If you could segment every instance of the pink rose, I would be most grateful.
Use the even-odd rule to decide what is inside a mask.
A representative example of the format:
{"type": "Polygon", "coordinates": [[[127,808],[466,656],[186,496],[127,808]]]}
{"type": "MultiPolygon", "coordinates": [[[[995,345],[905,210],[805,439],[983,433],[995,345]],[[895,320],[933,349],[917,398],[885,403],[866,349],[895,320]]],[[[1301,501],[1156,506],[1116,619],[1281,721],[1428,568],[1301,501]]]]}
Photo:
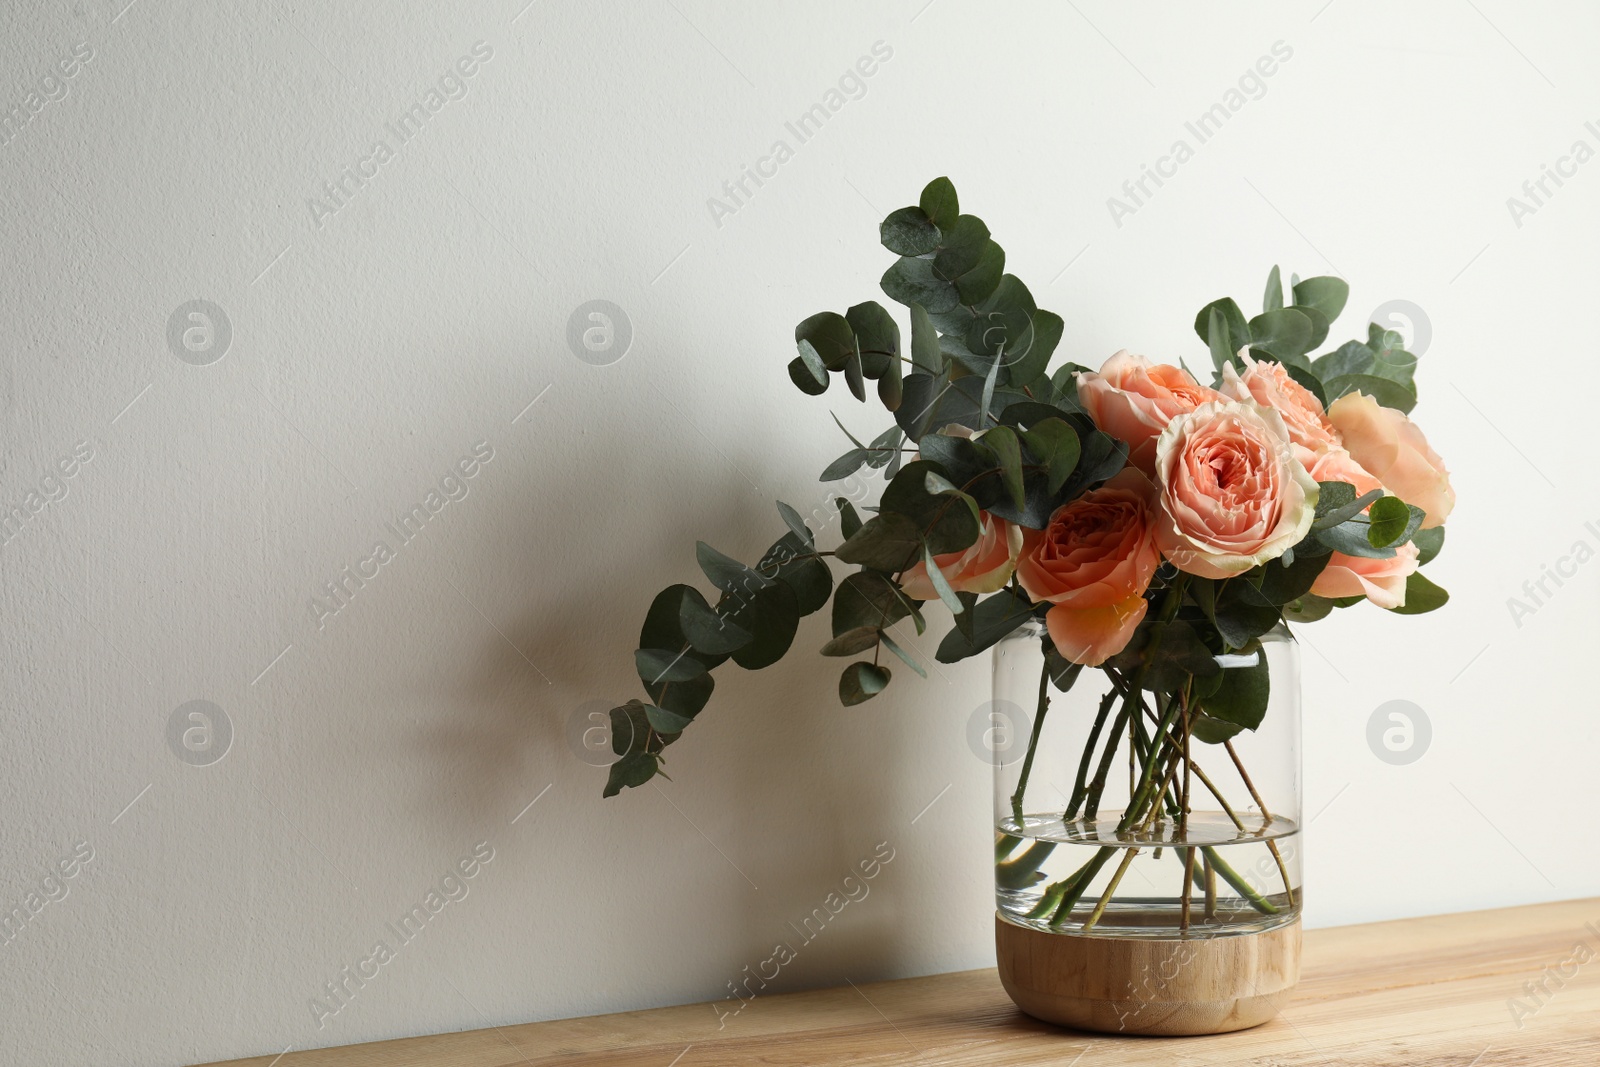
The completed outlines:
{"type": "MultiPolygon", "coordinates": [[[[1022,543],[1020,527],[984,512],[978,541],[964,551],[935,555],[934,560],[953,590],[983,594],[999,591],[1010,578],[1022,543]]],[[[923,601],[938,599],[924,562],[918,562],[903,574],[902,587],[908,597],[923,601]]]]}
{"type": "Polygon", "coordinates": [[[1319,487],[1295,456],[1287,427],[1278,412],[1252,401],[1205,403],[1190,413],[1174,417],[1156,443],[1156,466],[1160,489],[1160,506],[1156,526],[1156,540],[1166,558],[1181,570],[1205,578],[1228,578],[1278,557],[1305,536],[1313,520],[1319,487]]]}
{"type": "MultiPolygon", "coordinates": [[[[1379,607],[1392,608],[1404,606],[1406,578],[1418,568],[1418,548],[1410,542],[1398,547],[1394,557],[1385,559],[1351,556],[1335,551],[1309,591],[1315,595],[1330,598],[1364,596],[1379,607]]],[[[1317,482],[1343,482],[1353,486],[1358,496],[1383,487],[1375,477],[1358,463],[1344,449],[1336,449],[1321,456],[1310,472],[1317,482]]]]}
{"type": "Polygon", "coordinates": [[[1442,460],[1428,444],[1420,429],[1403,413],[1381,406],[1371,397],[1358,392],[1346,394],[1333,402],[1328,411],[1329,420],[1337,428],[1350,455],[1395,495],[1426,512],[1421,527],[1428,530],[1443,524],[1454,507],[1455,495],[1442,460]]]}
{"type": "Polygon", "coordinates": [[[1323,405],[1314,394],[1293,379],[1281,363],[1268,360],[1257,361],[1247,354],[1240,353],[1246,369],[1242,376],[1231,362],[1223,367],[1222,392],[1237,400],[1251,399],[1278,412],[1283,419],[1303,465],[1309,468],[1318,456],[1340,445],[1339,433],[1328,420],[1323,405]]]}
{"type": "Polygon", "coordinates": [[[1072,662],[1096,667],[1125,647],[1148,608],[1143,598],[1160,559],[1153,537],[1156,488],[1136,469],[1126,468],[1099,487],[1071,501],[1054,512],[1044,531],[1025,530],[1017,570],[1018,581],[1034,601],[1052,603],[1045,622],[1055,647],[1072,662]]]}
{"type": "Polygon", "coordinates": [[[1150,363],[1146,358],[1123,351],[1116,352],[1098,372],[1078,372],[1078,400],[1098,429],[1129,444],[1131,463],[1147,474],[1154,470],[1155,441],[1174,416],[1192,411],[1202,403],[1225,399],[1221,394],[1196,382],[1186,371],[1174,366],[1150,363]]]}
{"type": "Polygon", "coordinates": [[[1419,550],[1414,543],[1409,542],[1397,547],[1395,557],[1381,559],[1346,555],[1338,552],[1333,553],[1309,591],[1316,596],[1331,598],[1363,596],[1379,607],[1390,609],[1403,606],[1405,602],[1406,582],[1409,575],[1418,569],[1419,550]]]}
{"type": "Polygon", "coordinates": [[[1383,489],[1381,482],[1355,460],[1347,450],[1340,448],[1322,454],[1308,470],[1316,482],[1342,482],[1354,486],[1357,496],[1364,495],[1374,489],[1383,489]]]}

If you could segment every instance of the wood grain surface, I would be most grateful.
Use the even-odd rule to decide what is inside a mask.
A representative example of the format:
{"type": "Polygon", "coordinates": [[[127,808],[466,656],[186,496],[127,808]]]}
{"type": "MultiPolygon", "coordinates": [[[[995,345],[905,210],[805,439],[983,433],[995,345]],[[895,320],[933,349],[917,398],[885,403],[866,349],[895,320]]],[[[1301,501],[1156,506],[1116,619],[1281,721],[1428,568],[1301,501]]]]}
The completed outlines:
{"type": "Polygon", "coordinates": [[[1281,1016],[1253,1030],[1199,1038],[1114,1037],[1076,1033],[1033,1021],[1010,1004],[993,969],[757,998],[721,1029],[712,1006],[702,1004],[488,1029],[233,1061],[228,1067],[710,1067],[924,1064],[945,1067],[1112,1067],[1318,1067],[1600,1067],[1600,898],[1305,932],[1302,980],[1281,1016]]]}

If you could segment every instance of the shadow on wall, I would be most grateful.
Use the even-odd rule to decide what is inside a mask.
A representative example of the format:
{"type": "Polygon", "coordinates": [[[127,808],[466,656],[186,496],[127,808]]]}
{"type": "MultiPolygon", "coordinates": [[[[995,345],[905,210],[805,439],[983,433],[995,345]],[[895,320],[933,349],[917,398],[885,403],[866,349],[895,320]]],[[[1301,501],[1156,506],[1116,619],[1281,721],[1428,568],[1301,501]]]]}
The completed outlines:
{"type": "MultiPolygon", "coordinates": [[[[553,464],[536,450],[508,449],[495,496],[511,504],[473,546],[477,557],[453,568],[504,607],[513,589],[542,590],[513,616],[494,615],[493,626],[471,626],[482,636],[455,700],[473,710],[471,717],[441,718],[422,735],[419,762],[447,767],[418,802],[447,806],[463,835],[474,833],[485,812],[512,815],[553,782],[561,815],[609,868],[635,882],[646,876],[658,910],[690,920],[704,913],[709,886],[742,904],[718,916],[717,930],[656,929],[660,948],[669,950],[674,938],[693,938],[700,956],[727,957],[719,984],[685,991],[687,999],[718,999],[762,969],[770,978],[747,987],[765,992],[894,972],[901,960],[896,918],[904,856],[906,740],[916,727],[911,692],[850,710],[839,706],[835,681],[840,662],[817,653],[828,637],[828,608],[804,620],[786,659],[762,672],[745,672],[730,662],[717,670],[717,690],[695,724],[667,752],[671,777],[602,800],[606,771],[575,746],[574,717],[645,695],[632,667],[639,628],[654,592],[678,580],[709,588],[693,561],[698,538],[751,557],[784,532],[775,508],[729,471],[726,491],[702,484],[713,504],[688,521],[643,520],[634,501],[660,498],[666,472],[651,467],[649,443],[596,433],[580,468],[553,464]],[[620,868],[615,853],[646,827],[679,827],[680,866],[646,872],[620,868]],[[799,960],[794,967],[762,966],[785,940],[799,960]],[[827,932],[808,938],[805,919],[820,912],[830,917],[827,932]],[[878,870],[870,882],[861,875],[863,862],[878,870]]],[[[599,909],[617,904],[594,898],[595,914],[570,917],[581,925],[600,924],[599,909]]],[[[751,471],[760,484],[780,484],[781,474],[770,467],[751,471]]],[[[750,449],[744,462],[759,462],[760,449],[750,449]]],[[[907,689],[923,683],[906,671],[907,689]]]]}

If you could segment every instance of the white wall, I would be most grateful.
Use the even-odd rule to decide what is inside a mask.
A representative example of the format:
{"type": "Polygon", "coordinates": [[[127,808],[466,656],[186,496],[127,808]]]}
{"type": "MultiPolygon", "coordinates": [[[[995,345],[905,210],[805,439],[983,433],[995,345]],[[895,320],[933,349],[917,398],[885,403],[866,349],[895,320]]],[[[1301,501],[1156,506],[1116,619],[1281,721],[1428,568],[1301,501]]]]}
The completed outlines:
{"type": "Polygon", "coordinates": [[[671,753],[672,782],[601,802],[602,775],[568,749],[567,726],[585,703],[636,696],[630,655],[648,598],[669,581],[695,581],[694,538],[750,559],[779,532],[772,497],[809,509],[824,499],[815,473],[843,447],[828,408],[864,434],[886,420],[841,398],[805,399],[785,377],[793,323],[876,295],[878,219],[948,173],[1044,305],[1066,317],[1065,356],[1094,364],[1118,347],[1204,362],[1191,316],[1224,293],[1254,306],[1267,268],[1345,275],[1354,294],[1338,340],[1388,298],[1411,300],[1432,323],[1417,416],[1452,467],[1461,499],[1436,573],[1456,596],[1447,612],[1412,620],[1350,610],[1307,635],[1308,920],[1317,925],[1600,894],[1590,830],[1598,562],[1588,561],[1532,613],[1514,620],[1506,601],[1581,541],[1600,549],[1593,446],[1598,162],[1518,221],[1506,201],[1580,139],[1600,149],[1600,96],[1591,55],[1600,15],[1582,3],[1168,5],[1159,16],[1100,1],[994,5],[955,0],[766,5],[660,0],[600,6],[575,0],[219,5],[180,0],[26,1],[0,14],[0,107],[84,42],[94,55],[0,153],[5,420],[0,502],[13,507],[80,441],[93,455],[1,550],[0,901],[13,908],[81,841],[94,856],[0,953],[0,1062],[158,1065],[718,997],[882,841],[895,853],[871,891],[783,972],[784,989],[989,965],[988,774],[963,737],[988,675],[973,663],[843,711],[820,617],[807,621],[792,660],[758,678],[725,673],[710,710],[671,753]],[[468,488],[320,629],[309,601],[481,440],[494,451],[468,488]],[[494,849],[468,888],[319,1030],[308,1004],[479,841],[494,849]],[[1137,213],[1114,223],[1106,199],[1160,156],[1278,40],[1293,56],[1137,213]],[[635,333],[627,358],[608,367],[581,363],[564,342],[569,313],[595,297],[623,307],[635,333]],[[1394,698],[1424,708],[1434,735],[1425,759],[1390,767],[1367,748],[1368,716],[1394,698]],[[225,309],[233,340],[220,362],[194,367],[168,349],[168,316],[195,297],[225,309]],[[173,709],[200,698],[225,711],[234,736],[220,763],[187,766],[167,744],[173,709]],[[384,128],[480,40],[493,55],[407,145],[384,128]],[[880,40],[893,54],[809,144],[784,130],[880,40]],[[781,137],[797,151],[737,214],[714,221],[706,201],[781,137]],[[382,137],[396,153],[346,205],[313,214],[306,202],[382,137]]]}

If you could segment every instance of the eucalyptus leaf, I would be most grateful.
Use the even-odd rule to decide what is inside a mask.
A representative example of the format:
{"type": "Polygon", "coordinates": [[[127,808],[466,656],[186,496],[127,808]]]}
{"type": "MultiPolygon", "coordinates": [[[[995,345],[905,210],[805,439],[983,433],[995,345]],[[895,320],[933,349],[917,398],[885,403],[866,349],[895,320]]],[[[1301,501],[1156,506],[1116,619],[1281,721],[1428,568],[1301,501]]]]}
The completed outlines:
{"type": "Polygon", "coordinates": [[[1217,689],[1203,701],[1203,711],[1214,718],[1253,730],[1263,722],[1270,696],[1270,675],[1267,658],[1259,640],[1253,640],[1240,648],[1237,653],[1223,658],[1222,680],[1217,689]]]}
{"type": "Polygon", "coordinates": [[[841,532],[844,538],[848,540],[863,524],[852,503],[843,497],[835,498],[835,504],[841,518],[841,532]]]}
{"type": "Polygon", "coordinates": [[[1438,526],[1430,529],[1419,529],[1412,537],[1411,541],[1418,546],[1419,552],[1418,562],[1419,566],[1427,564],[1437,556],[1442,548],[1445,538],[1445,527],[1438,526]]]}
{"type": "Polygon", "coordinates": [[[924,679],[928,677],[926,669],[905,649],[900,645],[887,633],[881,633],[880,638],[881,644],[924,679]]]}
{"type": "MultiPolygon", "coordinates": [[[[1351,375],[1369,374],[1376,360],[1375,353],[1362,342],[1352,340],[1330,353],[1320,356],[1312,362],[1312,370],[1325,384],[1333,380],[1351,375]]],[[[1328,400],[1332,399],[1334,394],[1328,393],[1328,400]]]]}
{"type": "Polygon", "coordinates": [[[682,732],[693,719],[652,705],[645,705],[644,710],[650,727],[660,734],[668,736],[674,736],[682,732]]]}
{"type": "Polygon", "coordinates": [[[1210,309],[1207,336],[1209,350],[1215,371],[1220,375],[1224,367],[1231,365],[1238,366],[1237,353],[1232,343],[1226,321],[1221,310],[1214,307],[1210,309]]]}
{"type": "Polygon", "coordinates": [[[1323,312],[1314,307],[1296,304],[1293,309],[1308,318],[1312,325],[1312,332],[1306,347],[1306,352],[1313,351],[1322,345],[1328,335],[1330,328],[1330,322],[1323,312]]]}
{"type": "Polygon", "coordinates": [[[867,301],[848,308],[845,317],[855,336],[858,350],[866,368],[868,355],[878,357],[867,376],[878,378],[887,366],[898,366],[901,354],[899,327],[886,309],[876,301],[867,301]]]}
{"type": "Polygon", "coordinates": [[[808,549],[814,545],[814,539],[811,531],[797,511],[791,506],[781,500],[775,502],[780,516],[788,527],[808,549]]]}
{"type": "Polygon", "coordinates": [[[1020,597],[1008,588],[976,602],[975,606],[957,617],[958,625],[942,640],[935,658],[941,663],[953,663],[985,651],[1033,617],[1033,604],[1024,597],[1020,597]],[[970,632],[964,632],[959,624],[964,617],[969,617],[970,632]]]}
{"type": "Polygon", "coordinates": [[[659,764],[657,755],[644,752],[634,752],[626,755],[610,765],[607,783],[603,791],[603,797],[615,796],[624,788],[642,786],[658,773],[659,764]]]}
{"type": "Polygon", "coordinates": [[[696,652],[717,656],[727,655],[748,644],[753,636],[712,609],[700,592],[690,587],[686,587],[678,608],[678,623],[683,636],[696,652]]]}
{"type": "Polygon", "coordinates": [[[1380,405],[1405,413],[1410,412],[1417,402],[1414,390],[1398,382],[1368,374],[1350,374],[1323,380],[1330,404],[1342,396],[1354,392],[1360,392],[1374,398],[1380,405]]]}
{"type": "Polygon", "coordinates": [[[1194,739],[1207,744],[1221,744],[1231,739],[1244,730],[1243,726],[1214,718],[1201,712],[1195,715],[1191,721],[1191,732],[1194,739]]]}
{"type": "Polygon", "coordinates": [[[1319,494],[1312,526],[1312,531],[1318,531],[1338,525],[1360,514],[1384,495],[1383,490],[1375,489],[1357,497],[1354,486],[1347,482],[1319,482],[1319,494]]]}
{"type": "MultiPolygon", "coordinates": [[[[1325,554],[1311,554],[1300,550],[1290,565],[1285,565],[1279,560],[1268,561],[1252,572],[1259,581],[1235,580],[1229,582],[1227,596],[1236,596],[1243,602],[1276,608],[1307,594],[1329,561],[1325,554]]],[[[1219,615],[1223,608],[1219,600],[1219,615]]]]}
{"type": "Polygon", "coordinates": [[[1401,542],[1412,519],[1412,509],[1396,496],[1384,496],[1372,503],[1368,510],[1368,539],[1373,548],[1389,547],[1401,542]]]}
{"type": "Polygon", "coordinates": [[[1449,601],[1449,594],[1418,571],[1409,575],[1406,584],[1404,605],[1390,610],[1394,613],[1404,615],[1420,614],[1432,611],[1444,606],[1449,601]]]}
{"type": "Polygon", "coordinates": [[[869,520],[836,550],[836,558],[845,563],[872,568],[895,574],[909,567],[916,559],[922,545],[922,530],[910,517],[894,512],[886,512],[878,515],[869,520]]]}
{"type": "Polygon", "coordinates": [[[1211,312],[1215,310],[1227,332],[1227,339],[1230,346],[1227,350],[1230,356],[1239,348],[1249,344],[1251,337],[1247,323],[1237,304],[1229,297],[1212,302],[1201,309],[1195,321],[1194,327],[1201,340],[1211,344],[1211,312]]]}
{"type": "MultiPolygon", "coordinates": [[[[954,282],[976,266],[990,242],[990,233],[986,225],[977,216],[962,214],[948,229],[941,227],[940,247],[933,260],[935,273],[948,280],[954,282]]],[[[962,303],[977,303],[977,300],[963,300],[962,303]]]]}
{"type": "Polygon", "coordinates": [[[1291,622],[1309,623],[1321,620],[1331,613],[1335,605],[1331,600],[1309,593],[1285,605],[1282,610],[1284,619],[1291,622]]]}
{"type": "MultiPolygon", "coordinates": [[[[797,345],[806,342],[828,370],[835,371],[844,369],[847,359],[857,350],[854,333],[845,317],[833,312],[821,312],[807,318],[795,327],[795,340],[797,345]]],[[[802,359],[807,358],[802,350],[802,359]]]]}
{"type": "Polygon", "coordinates": [[[1338,319],[1348,299],[1349,285],[1343,279],[1331,276],[1319,276],[1300,281],[1293,286],[1294,304],[1314,307],[1325,316],[1330,323],[1338,319]]]}
{"type": "Polygon", "coordinates": [[[809,373],[815,384],[820,385],[825,389],[829,381],[828,369],[812,341],[803,338],[797,341],[798,358],[809,373]]]}
{"type": "Polygon", "coordinates": [[[1081,441],[1076,431],[1063,419],[1052,417],[1036,423],[1022,434],[1022,440],[1033,457],[1046,468],[1048,493],[1056,495],[1076,468],[1082,451],[1081,441]]]}
{"type": "Polygon", "coordinates": [[[920,196],[919,207],[934,224],[942,229],[953,226],[959,215],[959,202],[955,188],[947,177],[939,177],[930,182],[923,190],[920,196]]]}
{"type": "Polygon", "coordinates": [[[697,561],[708,579],[718,588],[727,593],[737,595],[772,586],[773,580],[718,551],[704,542],[696,542],[697,561]]]}
{"type": "Polygon", "coordinates": [[[788,650],[797,631],[800,614],[797,596],[789,585],[779,581],[741,597],[730,618],[735,624],[754,635],[752,641],[732,654],[733,661],[746,670],[762,669],[778,661],[788,650]]]}
{"type": "Polygon", "coordinates": [[[801,357],[797,357],[788,363],[788,372],[792,382],[803,392],[809,395],[821,395],[827,392],[829,381],[825,371],[823,379],[819,382],[814,376],[812,371],[801,357]]]}
{"type": "Polygon", "coordinates": [[[920,460],[904,466],[885,490],[880,501],[881,517],[896,513],[911,519],[930,549],[936,554],[964,551],[976,541],[980,532],[979,522],[961,502],[946,496],[929,493],[925,478],[929,471],[943,475],[945,471],[927,460],[920,460]]]}
{"type": "Polygon", "coordinates": [[[1045,372],[1051,358],[1063,335],[1064,323],[1060,316],[1048,311],[1035,310],[1031,318],[1030,328],[1019,346],[1007,350],[1007,358],[1010,362],[1009,372],[1011,383],[1018,385],[1028,385],[1045,372]]]}
{"type": "Polygon", "coordinates": [[[756,569],[762,574],[776,579],[789,587],[795,594],[797,609],[802,616],[815,612],[827,603],[833,590],[832,574],[826,562],[815,554],[815,546],[802,541],[791,531],[774,543],[758,562],[756,569]]]}
{"type": "Polygon", "coordinates": [[[963,605],[935,560],[933,554],[924,546],[923,560],[928,577],[940,599],[954,614],[960,614],[963,609],[963,605]]]}
{"type": "Polygon", "coordinates": [[[857,448],[849,451],[828,465],[824,470],[819,480],[823,482],[842,480],[857,472],[869,459],[869,454],[865,449],[857,448]]]}
{"type": "Polygon", "coordinates": [[[838,657],[855,655],[874,647],[879,643],[881,635],[877,627],[865,626],[850,630],[836,636],[822,646],[821,654],[825,656],[838,657]]]}
{"type": "Polygon", "coordinates": [[[1314,532],[1314,537],[1332,550],[1352,556],[1380,559],[1394,558],[1396,551],[1393,547],[1378,547],[1373,545],[1369,534],[1370,524],[1364,515],[1314,532]]]}
{"type": "Polygon", "coordinates": [[[912,304],[910,308],[911,326],[911,358],[916,369],[930,375],[936,375],[944,369],[945,360],[940,351],[938,333],[921,304],[912,304]]]}
{"type": "Polygon", "coordinates": [[[858,401],[865,401],[865,373],[859,351],[852,351],[845,363],[844,374],[848,388],[858,401]]]}
{"type": "Polygon", "coordinates": [[[1247,584],[1239,581],[1238,588],[1231,584],[1214,606],[1212,618],[1218,633],[1230,649],[1240,648],[1273,629],[1279,623],[1280,611],[1279,606],[1257,603],[1254,598],[1247,598],[1239,589],[1248,588],[1247,584]]]}
{"type": "Polygon", "coordinates": [[[689,655],[689,649],[685,648],[677,651],[657,649],[639,649],[635,651],[636,668],[640,677],[647,685],[662,682],[686,682],[705,674],[707,669],[699,660],[689,655]]]}
{"type": "Polygon", "coordinates": [[[880,223],[880,239],[883,246],[898,255],[910,257],[921,256],[933,252],[940,239],[940,230],[920,207],[911,206],[895,210],[880,223]]]}
{"type": "Polygon", "coordinates": [[[978,442],[979,447],[992,453],[996,458],[1001,471],[1002,480],[1015,506],[1020,509],[1025,503],[1020,442],[1014,430],[1004,425],[988,430],[978,442]]]}
{"type": "Polygon", "coordinates": [[[847,666],[841,676],[839,686],[840,700],[846,706],[853,706],[862,703],[883,691],[890,682],[891,674],[887,668],[864,662],[858,662],[847,666]]]}
{"type": "Polygon", "coordinates": [[[930,315],[953,311],[959,304],[959,293],[954,284],[937,274],[930,260],[902,257],[887,270],[880,281],[880,286],[885,294],[900,303],[921,305],[930,315]]]}
{"type": "Polygon", "coordinates": [[[841,580],[833,598],[832,615],[832,631],[835,637],[860,628],[885,629],[909,614],[910,608],[893,581],[882,573],[864,569],[841,580]]]}
{"type": "Polygon", "coordinates": [[[708,701],[714,689],[714,677],[707,673],[683,682],[662,681],[657,683],[646,683],[645,688],[654,705],[691,719],[700,712],[708,701]]]}
{"type": "Polygon", "coordinates": [[[1118,656],[1119,662],[1137,662],[1136,675],[1142,688],[1157,692],[1177,692],[1192,678],[1210,678],[1221,670],[1212,654],[1190,623],[1180,620],[1167,622],[1147,619],[1136,632],[1134,641],[1118,656]]]}
{"type": "Polygon", "coordinates": [[[1311,320],[1294,308],[1281,308],[1251,319],[1248,325],[1252,351],[1266,354],[1276,360],[1287,362],[1300,358],[1309,347],[1313,328],[1311,320]]]}

